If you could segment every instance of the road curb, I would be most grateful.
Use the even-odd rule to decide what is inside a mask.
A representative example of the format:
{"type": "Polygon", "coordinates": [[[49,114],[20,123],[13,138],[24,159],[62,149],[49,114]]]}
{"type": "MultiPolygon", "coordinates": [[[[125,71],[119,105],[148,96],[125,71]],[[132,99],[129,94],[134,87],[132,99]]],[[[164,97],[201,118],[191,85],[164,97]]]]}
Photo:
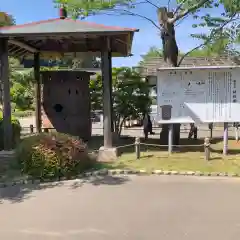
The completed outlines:
{"type": "MultiPolygon", "coordinates": [[[[143,169],[139,170],[130,170],[116,169],[110,170],[105,169],[97,171],[96,172],[95,170],[94,175],[107,175],[111,176],[116,175],[173,175],[192,176],[200,176],[219,177],[240,177],[240,175],[238,174],[227,173],[219,172],[210,172],[190,171],[185,171],[165,170],[154,170],[151,172],[148,171],[143,169]]],[[[89,173],[87,173],[83,176],[88,176],[89,173]]]]}
{"type": "Polygon", "coordinates": [[[143,176],[156,175],[154,176],[161,175],[166,175],[171,176],[169,175],[194,176],[223,177],[236,178],[240,177],[240,174],[227,173],[219,172],[209,172],[191,171],[187,171],[161,170],[161,169],[150,172],[144,169],[139,170],[127,169],[103,169],[99,170],[95,170],[83,173],[78,175],[79,176],[68,178],[64,177],[52,179],[44,179],[46,180],[39,179],[34,179],[28,178],[28,177],[12,181],[0,181],[0,189],[3,188],[19,185],[38,184],[49,183],[53,183],[60,182],[68,180],[73,180],[80,179],[93,176],[128,176],[132,175],[143,176]]]}

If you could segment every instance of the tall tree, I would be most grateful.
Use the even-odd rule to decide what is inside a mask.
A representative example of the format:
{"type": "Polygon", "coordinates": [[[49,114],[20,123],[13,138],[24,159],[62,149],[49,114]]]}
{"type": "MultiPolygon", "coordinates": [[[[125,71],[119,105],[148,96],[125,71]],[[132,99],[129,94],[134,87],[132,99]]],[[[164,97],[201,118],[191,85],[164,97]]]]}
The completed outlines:
{"type": "MultiPolygon", "coordinates": [[[[215,41],[219,38],[226,38],[229,42],[229,52],[231,49],[232,43],[240,34],[239,28],[240,8],[239,0],[176,0],[174,9],[170,11],[170,6],[171,0],[169,0],[167,5],[159,5],[159,1],[149,0],[100,0],[85,1],[79,0],[54,0],[54,1],[58,7],[64,5],[74,18],[82,17],[83,18],[92,15],[102,13],[120,15],[122,16],[127,15],[140,17],[152,23],[159,31],[161,36],[163,48],[163,56],[165,60],[170,66],[177,67],[179,66],[186,55],[199,48],[215,41]],[[193,37],[202,40],[202,43],[179,58],[179,50],[176,39],[175,30],[176,25],[190,16],[197,22],[192,27],[203,27],[208,29],[207,33],[196,34],[192,34],[193,37]],[[134,10],[138,4],[147,4],[156,8],[158,23],[151,19],[151,16],[142,15],[135,11],[134,10]],[[213,8],[217,9],[219,14],[213,16],[208,12],[213,8]],[[205,9],[205,12],[200,10],[205,9]]],[[[180,126],[178,123],[174,128],[174,143],[178,144],[180,133],[180,126]]],[[[164,124],[162,138],[167,139],[168,126],[164,124]]]]}
{"type": "Polygon", "coordinates": [[[173,0],[174,9],[170,11],[171,0],[169,0],[167,6],[161,5],[157,0],[101,0],[103,1],[95,0],[90,1],[74,0],[54,0],[57,6],[65,6],[70,14],[75,18],[79,17],[84,18],[90,15],[101,14],[124,16],[128,15],[143,18],[151,23],[160,31],[163,45],[163,50],[164,58],[173,66],[178,66],[181,59],[178,62],[178,48],[175,36],[175,27],[188,17],[192,17],[191,21],[195,21],[193,27],[201,27],[209,29],[207,34],[192,34],[193,38],[202,39],[202,43],[195,48],[193,50],[215,41],[220,38],[228,39],[229,43],[240,36],[239,27],[240,7],[239,0],[173,0]],[[136,6],[146,4],[156,8],[158,18],[158,22],[154,21],[151,16],[138,14],[136,6]],[[212,9],[216,9],[213,16],[209,13],[212,9]]]}

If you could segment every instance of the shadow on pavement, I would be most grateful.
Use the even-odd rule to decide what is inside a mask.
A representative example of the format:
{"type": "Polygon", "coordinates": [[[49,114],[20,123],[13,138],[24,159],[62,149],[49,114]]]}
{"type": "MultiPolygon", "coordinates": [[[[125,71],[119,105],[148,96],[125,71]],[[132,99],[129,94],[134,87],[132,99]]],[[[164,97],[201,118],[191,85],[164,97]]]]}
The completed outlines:
{"type": "Polygon", "coordinates": [[[73,183],[70,187],[70,188],[75,189],[81,187],[85,184],[91,184],[96,186],[103,185],[111,185],[115,186],[116,185],[120,185],[125,183],[129,181],[130,180],[128,177],[118,176],[89,176],[91,177],[84,178],[79,181],[73,183]]]}
{"type": "Polygon", "coordinates": [[[51,182],[53,183],[34,184],[26,184],[20,185],[20,184],[13,186],[6,187],[4,188],[0,188],[0,204],[1,204],[3,200],[7,200],[11,202],[12,203],[18,203],[30,198],[33,197],[32,192],[35,191],[43,190],[48,188],[52,188],[60,186],[64,183],[62,182],[51,182]]]}
{"type": "MultiPolygon", "coordinates": [[[[46,189],[58,187],[63,186],[65,182],[50,182],[52,183],[32,184],[28,184],[11,186],[3,188],[0,188],[0,205],[5,200],[10,201],[10,203],[19,203],[23,201],[31,198],[34,197],[34,192],[36,191],[40,191],[46,189]]],[[[91,184],[95,186],[104,185],[119,185],[123,184],[128,181],[129,181],[129,177],[107,176],[93,176],[85,178],[79,179],[70,185],[70,189],[76,189],[83,186],[85,184],[91,184]]],[[[68,182],[71,183],[71,181],[68,182]]]]}

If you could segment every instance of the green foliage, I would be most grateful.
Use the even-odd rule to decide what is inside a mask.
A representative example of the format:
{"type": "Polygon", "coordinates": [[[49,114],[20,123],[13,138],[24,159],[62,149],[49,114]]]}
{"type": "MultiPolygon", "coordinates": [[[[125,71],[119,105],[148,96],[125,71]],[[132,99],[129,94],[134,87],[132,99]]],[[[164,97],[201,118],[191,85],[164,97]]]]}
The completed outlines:
{"type": "Polygon", "coordinates": [[[63,176],[67,177],[74,176],[92,167],[93,167],[94,161],[89,157],[87,147],[81,140],[76,139],[71,136],[59,133],[43,133],[23,139],[16,150],[16,155],[21,167],[22,172],[26,174],[35,178],[45,179],[59,177],[63,176]]]}
{"type": "MultiPolygon", "coordinates": [[[[188,53],[188,56],[195,57],[209,57],[218,56],[222,54],[222,51],[226,46],[223,41],[222,39],[217,39],[219,40],[216,40],[215,44],[209,45],[211,44],[206,45],[201,48],[195,50],[188,53]]],[[[147,53],[146,55],[142,56],[142,59],[139,64],[140,66],[144,64],[147,60],[152,58],[153,57],[162,57],[162,55],[158,53],[162,53],[162,49],[155,47],[151,47],[147,53]]],[[[180,51],[179,56],[181,56],[185,55],[185,53],[181,53],[180,51]]]]}
{"type": "MultiPolygon", "coordinates": [[[[31,71],[26,71],[22,72],[14,70],[20,66],[19,60],[15,58],[10,57],[9,60],[9,70],[10,74],[11,90],[10,88],[12,105],[16,108],[22,110],[27,110],[32,109],[33,100],[34,96],[33,91],[33,72],[31,71]]],[[[10,15],[6,15],[5,21],[0,21],[0,27],[4,26],[8,26],[15,25],[15,21],[14,17],[10,15]]]]}
{"type": "MultiPolygon", "coordinates": [[[[21,129],[20,122],[14,117],[13,116],[11,120],[12,126],[12,147],[15,148],[19,142],[20,141],[21,129]]],[[[4,113],[0,112],[0,150],[3,150],[4,146],[4,141],[3,136],[4,138],[3,121],[3,114],[4,113]]]]}
{"type": "Polygon", "coordinates": [[[91,103],[91,110],[93,110],[93,111],[102,109],[103,105],[102,104],[102,80],[100,75],[98,75],[96,79],[90,79],[89,87],[90,91],[91,103]]]}
{"type": "Polygon", "coordinates": [[[9,59],[10,65],[10,78],[11,86],[10,90],[11,98],[12,103],[14,103],[16,109],[23,111],[28,110],[32,110],[33,108],[34,96],[34,80],[33,71],[18,71],[14,70],[19,66],[19,63],[17,59],[11,58],[9,59]]]}
{"type": "Polygon", "coordinates": [[[17,118],[21,118],[33,116],[35,115],[35,112],[31,110],[21,111],[17,109],[18,110],[15,110],[12,114],[13,116],[17,118]]]}
{"type": "MultiPolygon", "coordinates": [[[[3,20],[0,20],[0,27],[7,26],[15,25],[15,18],[11,15],[6,14],[5,20],[1,21],[3,20]]],[[[0,13],[3,14],[3,12],[0,13]]]]}
{"type": "Polygon", "coordinates": [[[144,64],[144,62],[150,58],[157,57],[163,57],[163,53],[162,49],[160,49],[155,46],[151,46],[149,50],[146,54],[142,56],[142,61],[140,61],[139,65],[142,66],[140,65],[144,64]]]}
{"type": "MultiPolygon", "coordinates": [[[[119,68],[112,68],[113,88],[113,118],[115,130],[118,134],[121,134],[121,127],[125,119],[131,117],[135,119],[141,117],[144,112],[148,111],[151,104],[151,99],[149,96],[150,87],[149,87],[148,83],[142,80],[138,72],[130,68],[124,67],[119,68]]],[[[102,109],[103,105],[102,96],[102,80],[100,74],[95,82],[93,79],[90,84],[90,88],[92,105],[92,110],[97,110],[102,109]]]]}

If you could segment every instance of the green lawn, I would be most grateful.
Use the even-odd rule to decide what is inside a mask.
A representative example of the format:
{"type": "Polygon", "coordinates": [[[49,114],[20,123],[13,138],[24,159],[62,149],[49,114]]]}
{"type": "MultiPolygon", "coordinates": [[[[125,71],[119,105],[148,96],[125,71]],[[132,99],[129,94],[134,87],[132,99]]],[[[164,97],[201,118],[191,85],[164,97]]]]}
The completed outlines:
{"type": "MultiPolygon", "coordinates": [[[[182,139],[180,145],[196,145],[192,147],[183,146],[178,151],[170,155],[169,155],[166,148],[142,145],[141,148],[141,156],[138,161],[134,152],[134,146],[122,147],[118,149],[119,157],[115,162],[109,163],[97,163],[96,168],[121,169],[126,169],[139,170],[143,169],[149,172],[154,170],[191,171],[200,171],[205,173],[218,172],[236,174],[240,174],[240,143],[238,143],[234,140],[229,140],[229,154],[227,157],[223,157],[222,153],[222,141],[216,139],[212,141],[211,160],[207,161],[204,158],[203,146],[198,145],[203,144],[203,140],[194,141],[190,141],[186,139],[182,139]]],[[[19,171],[19,167],[14,158],[10,158],[6,159],[0,159],[0,182],[5,181],[18,180],[22,178],[21,172],[19,171]]],[[[90,152],[92,150],[98,150],[103,143],[102,137],[95,137],[92,141],[88,143],[90,152]]],[[[122,146],[134,143],[134,138],[122,138],[113,144],[116,146],[122,146]]],[[[142,143],[151,144],[159,144],[159,139],[150,139],[146,142],[141,140],[142,143]]]]}
{"type": "Polygon", "coordinates": [[[182,149],[170,155],[168,153],[166,150],[161,150],[153,149],[153,147],[142,147],[141,157],[138,161],[135,154],[132,148],[132,151],[122,151],[122,153],[118,160],[112,163],[102,163],[101,167],[111,168],[118,169],[132,169],[139,170],[143,169],[149,172],[156,170],[167,170],[180,171],[200,171],[206,173],[214,172],[231,173],[240,174],[240,149],[239,151],[240,144],[233,140],[229,140],[229,154],[227,157],[223,157],[222,153],[222,147],[223,143],[220,141],[215,143],[211,145],[212,150],[211,155],[211,160],[207,161],[204,158],[203,147],[182,148],[182,149]]]}

